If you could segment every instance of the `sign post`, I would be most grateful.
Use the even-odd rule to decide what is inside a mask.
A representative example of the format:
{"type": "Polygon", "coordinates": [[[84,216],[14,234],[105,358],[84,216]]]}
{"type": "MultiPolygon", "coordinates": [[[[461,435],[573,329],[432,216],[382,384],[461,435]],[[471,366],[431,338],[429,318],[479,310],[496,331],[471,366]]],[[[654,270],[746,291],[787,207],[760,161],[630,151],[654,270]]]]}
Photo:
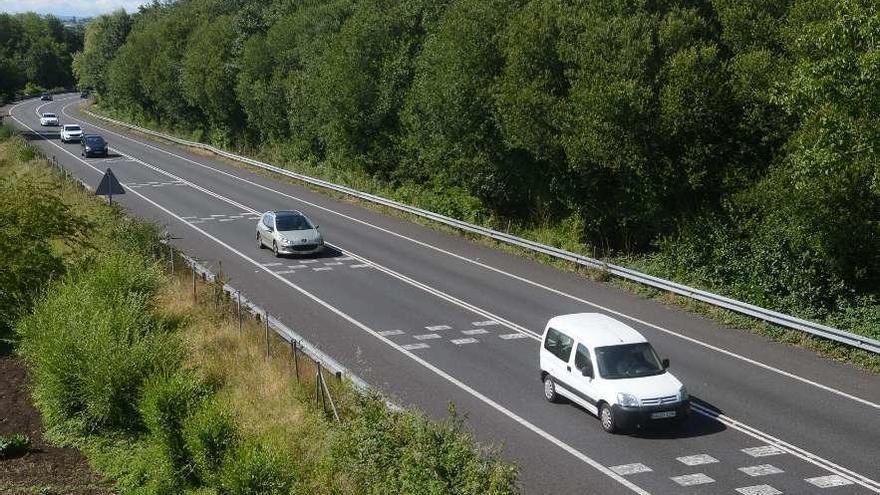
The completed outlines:
{"type": "Polygon", "coordinates": [[[112,204],[112,196],[115,194],[120,195],[125,193],[125,191],[109,167],[101,180],[101,181],[96,189],[95,194],[108,196],[109,204],[112,204]]]}

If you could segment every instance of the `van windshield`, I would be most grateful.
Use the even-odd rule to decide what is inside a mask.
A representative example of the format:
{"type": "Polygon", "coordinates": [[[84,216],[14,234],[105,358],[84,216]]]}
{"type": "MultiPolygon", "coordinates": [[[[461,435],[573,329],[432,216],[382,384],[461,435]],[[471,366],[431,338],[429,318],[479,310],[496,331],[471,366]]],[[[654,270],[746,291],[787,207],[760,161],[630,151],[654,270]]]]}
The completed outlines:
{"type": "Polygon", "coordinates": [[[600,347],[595,349],[598,369],[601,376],[606,379],[617,379],[643,377],[660,374],[665,372],[660,360],[650,343],[644,342],[640,343],[600,347]]]}

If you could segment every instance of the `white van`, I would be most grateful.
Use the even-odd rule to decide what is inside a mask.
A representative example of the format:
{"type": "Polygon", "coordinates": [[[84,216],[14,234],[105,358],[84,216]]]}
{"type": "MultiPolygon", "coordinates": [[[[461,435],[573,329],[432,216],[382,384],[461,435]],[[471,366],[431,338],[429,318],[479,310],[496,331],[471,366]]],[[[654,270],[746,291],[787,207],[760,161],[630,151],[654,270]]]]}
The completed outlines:
{"type": "Polygon", "coordinates": [[[606,315],[595,313],[581,313],[558,316],[550,319],[545,329],[540,350],[540,366],[545,398],[551,402],[557,402],[561,396],[578,404],[599,417],[603,430],[612,433],[662,421],[680,423],[688,416],[690,407],[688,392],[681,382],[668,372],[669,360],[660,359],[649,342],[634,329],[606,315]]]}

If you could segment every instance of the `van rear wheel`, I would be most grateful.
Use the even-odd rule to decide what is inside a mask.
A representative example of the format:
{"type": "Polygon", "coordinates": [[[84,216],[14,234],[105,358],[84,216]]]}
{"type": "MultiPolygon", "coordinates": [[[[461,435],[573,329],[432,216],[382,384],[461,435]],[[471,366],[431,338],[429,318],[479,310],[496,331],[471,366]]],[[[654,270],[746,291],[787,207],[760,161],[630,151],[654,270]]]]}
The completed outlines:
{"type": "Polygon", "coordinates": [[[552,403],[556,403],[560,402],[560,398],[555,389],[555,383],[551,375],[546,374],[544,378],[544,395],[546,400],[552,403]]]}

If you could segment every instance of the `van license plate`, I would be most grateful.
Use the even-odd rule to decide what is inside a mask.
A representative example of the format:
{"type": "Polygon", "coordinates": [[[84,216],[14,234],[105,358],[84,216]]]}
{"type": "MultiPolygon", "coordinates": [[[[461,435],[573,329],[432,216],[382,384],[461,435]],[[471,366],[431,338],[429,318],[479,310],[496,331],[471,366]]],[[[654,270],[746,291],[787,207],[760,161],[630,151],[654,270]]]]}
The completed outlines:
{"type": "Polygon", "coordinates": [[[652,413],[651,416],[652,419],[659,419],[675,417],[676,415],[676,411],[672,410],[673,411],[667,411],[652,413]]]}

